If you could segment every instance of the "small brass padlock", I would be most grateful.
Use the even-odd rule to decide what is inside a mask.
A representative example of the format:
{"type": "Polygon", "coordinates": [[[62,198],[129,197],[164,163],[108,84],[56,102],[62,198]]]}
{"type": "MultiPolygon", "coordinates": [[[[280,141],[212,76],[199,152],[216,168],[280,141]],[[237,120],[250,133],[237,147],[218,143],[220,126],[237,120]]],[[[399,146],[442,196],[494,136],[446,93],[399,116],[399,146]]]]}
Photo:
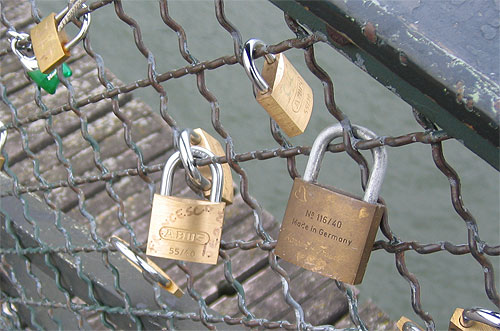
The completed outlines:
{"type": "Polygon", "coordinates": [[[424,329],[414,322],[404,316],[403,316],[398,320],[397,325],[397,327],[399,331],[424,331],[424,329]]]}
{"type": "MultiPolygon", "coordinates": [[[[59,84],[59,80],[57,76],[57,70],[55,69],[49,74],[44,74],[39,70],[38,66],[38,62],[34,56],[28,56],[22,53],[18,48],[18,41],[29,38],[29,35],[25,33],[18,33],[9,31],[12,36],[11,43],[11,48],[13,52],[19,59],[29,77],[40,87],[46,91],[50,94],[54,94],[59,84]]],[[[62,72],[65,77],[69,77],[72,75],[72,71],[66,63],[62,63],[62,72]]]]}
{"type": "MultiPolygon", "coordinates": [[[[87,34],[91,19],[90,13],[86,13],[83,17],[82,25],[77,35],[70,41],[64,30],[58,31],[57,26],[64,16],[68,11],[67,5],[59,14],[52,13],[46,17],[31,30],[30,33],[33,51],[37,60],[40,71],[45,74],[48,74],[65,61],[70,55],[70,49],[74,47],[77,43],[83,39],[87,34]]],[[[81,7],[88,8],[83,3],[81,7]]]]}
{"type": "MultiPolygon", "coordinates": [[[[0,172],[3,168],[3,165],[5,161],[5,160],[2,154],[3,147],[7,139],[7,131],[5,128],[5,130],[0,132],[0,172]]],[[[4,125],[0,120],[0,127],[3,127],[4,125]]]]}
{"type": "Polygon", "coordinates": [[[261,76],[255,66],[253,54],[257,46],[266,46],[262,41],[255,39],[250,39],[245,43],[243,55],[243,64],[247,73],[254,85],[254,93],[257,100],[260,104],[276,122],[283,131],[290,137],[296,136],[304,132],[311,117],[313,105],[313,94],[312,90],[306,82],[283,54],[281,53],[275,56],[270,54],[266,55],[266,59],[261,76]]]}
{"type": "MultiPolygon", "coordinates": [[[[217,264],[224,215],[225,203],[221,201],[223,177],[223,171],[220,164],[210,164],[212,179],[210,201],[190,199],[170,196],[172,189],[174,171],[181,163],[180,152],[176,151],[168,160],[163,171],[160,195],[155,194],[153,202],[146,254],[152,256],[209,264],[217,264]]],[[[194,156],[201,158],[216,156],[211,152],[203,147],[192,146],[191,149],[194,156]]]]}
{"type": "Polygon", "coordinates": [[[450,320],[449,329],[451,331],[489,331],[500,330],[500,313],[491,311],[486,309],[478,308],[467,309],[457,308],[452,316],[450,320]]]}
{"type": "Polygon", "coordinates": [[[178,286],[158,265],[148,258],[134,252],[125,241],[118,237],[112,235],[110,241],[116,248],[119,252],[123,254],[130,263],[150,282],[154,282],[170,293],[179,298],[183,296],[183,291],[178,286]]]}
{"type": "MultiPolygon", "coordinates": [[[[217,140],[201,128],[193,129],[194,134],[192,134],[190,140],[192,144],[201,147],[206,148],[217,156],[224,156],[225,152],[218,140],[217,140]]],[[[234,195],[233,182],[232,175],[230,166],[226,163],[222,165],[224,180],[223,179],[222,200],[228,204],[232,204],[234,195]]],[[[204,166],[200,168],[200,173],[207,178],[211,180],[211,174],[209,166],[204,166]]],[[[210,196],[210,190],[205,190],[203,193],[206,199],[210,196]]]]}
{"type": "MultiPolygon", "coordinates": [[[[377,203],[379,193],[385,172],[387,159],[385,147],[378,147],[373,149],[374,161],[373,170],[370,176],[363,200],[347,194],[339,190],[328,189],[316,183],[320,164],[329,142],[343,134],[342,126],[338,124],[327,128],[320,133],[313,144],[303,179],[295,178],[281,227],[275,253],[283,259],[304,268],[328,277],[351,284],[359,284],[362,280],[384,209],[383,205],[377,203]]],[[[377,137],[374,133],[365,128],[353,125],[354,133],[359,137],[365,139],[372,139],[377,137]]]]}

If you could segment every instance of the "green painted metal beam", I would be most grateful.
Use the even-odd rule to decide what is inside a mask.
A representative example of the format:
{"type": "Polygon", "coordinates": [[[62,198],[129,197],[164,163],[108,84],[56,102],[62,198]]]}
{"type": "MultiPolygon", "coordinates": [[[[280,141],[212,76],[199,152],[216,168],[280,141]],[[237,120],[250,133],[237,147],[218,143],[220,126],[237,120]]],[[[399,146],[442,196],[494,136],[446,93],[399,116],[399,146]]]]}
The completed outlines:
{"type": "Polygon", "coordinates": [[[322,0],[314,1],[292,0],[269,0],[310,30],[326,35],[330,44],[369,74],[498,170],[500,161],[499,145],[500,99],[499,74],[500,68],[500,22],[499,18],[500,5],[494,1],[474,1],[466,2],[462,0],[436,1],[409,0],[405,1],[375,0],[322,0]]]}

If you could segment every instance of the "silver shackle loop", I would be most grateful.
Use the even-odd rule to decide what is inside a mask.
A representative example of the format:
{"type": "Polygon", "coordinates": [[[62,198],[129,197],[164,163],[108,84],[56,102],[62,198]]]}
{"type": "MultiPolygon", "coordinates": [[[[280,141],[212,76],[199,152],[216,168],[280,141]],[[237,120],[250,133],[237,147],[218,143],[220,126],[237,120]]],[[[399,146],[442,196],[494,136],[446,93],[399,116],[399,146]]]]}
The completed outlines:
{"type": "Polygon", "coordinates": [[[12,37],[10,41],[11,45],[11,50],[19,59],[24,68],[29,71],[34,71],[39,69],[37,60],[34,55],[30,57],[24,54],[19,50],[18,43],[19,41],[29,39],[29,35],[26,33],[16,33],[11,34],[12,37]]]}
{"type": "Polygon", "coordinates": [[[151,265],[143,258],[138,254],[132,250],[126,242],[116,236],[110,237],[110,241],[119,252],[126,257],[128,261],[134,265],[137,269],[141,271],[146,280],[150,282],[154,282],[158,283],[164,287],[168,287],[171,283],[171,281],[162,275],[156,268],[159,268],[155,265],[151,265]]]}
{"type": "Polygon", "coordinates": [[[468,309],[464,309],[462,315],[463,322],[465,327],[471,327],[473,322],[477,322],[482,323],[495,328],[500,329],[500,313],[485,309],[481,308],[472,308],[468,309]]]}
{"type": "MultiPolygon", "coordinates": [[[[76,36],[67,43],[63,45],[63,46],[67,52],[68,51],[81,41],[87,34],[91,21],[91,16],[89,11],[88,13],[87,13],[83,15],[82,26],[81,26],[79,31],[76,36]]],[[[68,11],[69,10],[68,6],[65,6],[63,10],[56,15],[55,19],[58,24],[63,18],[68,11]]],[[[88,6],[82,3],[81,7],[86,9],[89,7],[88,6]]]]}
{"type": "MultiPolygon", "coordinates": [[[[256,39],[249,39],[244,45],[242,54],[243,66],[248,76],[254,85],[260,93],[267,93],[270,89],[268,83],[264,79],[256,68],[254,58],[254,52],[257,47],[265,47],[266,45],[263,41],[256,39]]],[[[265,56],[267,63],[273,63],[276,59],[275,55],[271,54],[266,54],[265,56]]]]}
{"type": "MultiPolygon", "coordinates": [[[[304,174],[303,180],[307,182],[316,182],[318,176],[321,163],[327,147],[330,142],[336,138],[343,136],[343,126],[339,123],[325,129],[319,133],[313,144],[304,174]]],[[[387,153],[384,146],[380,146],[372,149],[373,163],[373,169],[370,174],[368,182],[363,199],[366,203],[376,203],[378,199],[379,194],[384,177],[387,165],[387,153]]],[[[352,125],[354,133],[358,138],[367,139],[373,139],[378,137],[375,133],[364,127],[356,125],[352,125]]]]}
{"type": "MultiPolygon", "coordinates": [[[[5,128],[5,130],[0,132],[0,152],[1,152],[5,143],[7,139],[7,131],[5,128]]],[[[2,121],[0,121],[0,127],[3,127],[4,125],[2,121]]]]}
{"type": "Polygon", "coordinates": [[[210,189],[210,181],[204,177],[194,163],[194,157],[193,152],[191,146],[191,142],[190,138],[191,130],[189,129],[185,129],[181,131],[181,132],[177,141],[181,159],[184,168],[189,176],[189,180],[199,188],[206,190],[210,189]]]}
{"type": "MultiPolygon", "coordinates": [[[[163,170],[160,194],[166,196],[172,194],[173,176],[176,169],[182,162],[180,152],[176,151],[168,159],[163,170]]],[[[222,197],[223,175],[222,167],[219,163],[214,164],[209,164],[212,178],[210,198],[210,202],[220,202],[222,197]]],[[[209,157],[213,158],[216,156],[212,152],[204,148],[196,146],[191,147],[193,155],[198,158],[204,158],[209,157]]]]}
{"type": "Polygon", "coordinates": [[[403,324],[402,329],[401,331],[421,331],[421,329],[412,322],[410,321],[408,321],[403,324]]]}

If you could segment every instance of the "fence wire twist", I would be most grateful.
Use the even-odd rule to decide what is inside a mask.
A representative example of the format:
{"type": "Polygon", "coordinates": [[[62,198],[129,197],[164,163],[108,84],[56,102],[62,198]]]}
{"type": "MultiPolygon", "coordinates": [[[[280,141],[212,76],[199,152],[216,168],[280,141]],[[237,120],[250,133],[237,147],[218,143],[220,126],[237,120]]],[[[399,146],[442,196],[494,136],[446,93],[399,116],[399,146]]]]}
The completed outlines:
{"type": "MultiPolygon", "coordinates": [[[[50,319],[62,330],[64,326],[54,313],[54,309],[65,309],[72,313],[82,329],[88,313],[98,313],[104,327],[115,329],[108,317],[114,314],[126,314],[139,330],[143,327],[140,317],[147,316],[164,318],[164,327],[171,328],[174,320],[193,320],[212,330],[221,323],[251,327],[321,330],[335,328],[331,325],[313,326],[306,321],[302,307],[293,297],[290,290],[290,276],[281,266],[274,253],[276,241],[263,227],[264,212],[259,203],[249,192],[249,179],[242,165],[245,161],[285,157],[289,174],[292,179],[299,176],[296,166],[296,156],[310,154],[311,146],[294,146],[271,119],[270,130],[279,148],[236,153],[232,137],[221,121],[221,111],[217,98],[206,86],[205,73],[223,67],[242,63],[242,37],[236,26],[226,17],[222,0],[214,0],[216,19],[232,38],[235,53],[209,60],[200,60],[189,50],[186,32],[170,15],[167,0],[159,1],[159,10],[163,22],[177,34],[180,54],[187,66],[162,73],[157,71],[157,60],[142,38],[141,27],[123,7],[120,0],[87,1],[88,7],[77,12],[76,17],[112,5],[117,17],[132,29],[135,45],[148,63],[146,78],[121,86],[114,85],[106,74],[103,58],[92,49],[91,36],[86,37],[83,44],[85,52],[94,60],[99,82],[105,90],[77,99],[75,88],[62,74],[57,75],[68,92],[65,105],[50,107],[46,105],[39,88],[35,90],[33,108],[35,104],[38,110],[20,116],[18,110],[9,99],[6,84],[0,83],[1,99],[10,112],[10,119],[0,130],[19,133],[22,150],[33,166],[36,183],[24,183],[10,166],[21,160],[3,151],[6,174],[14,181],[11,190],[0,192],[0,197],[14,196],[22,202],[24,219],[33,226],[36,247],[25,247],[13,228],[11,216],[0,206],[6,231],[14,241],[14,246],[0,248],[1,263],[0,272],[14,287],[19,296],[12,296],[2,290],[0,323],[3,327],[21,328],[26,324],[18,314],[17,304],[29,309],[31,325],[38,329],[44,329],[37,321],[36,307],[47,307],[50,319]],[[197,302],[198,310],[187,313],[170,310],[155,288],[157,306],[141,309],[131,306],[129,295],[120,285],[120,272],[107,257],[114,248],[98,232],[98,223],[92,211],[87,208],[85,185],[97,183],[103,185],[107,194],[114,202],[121,227],[127,230],[132,247],[144,250],[144,243],[140,240],[125,214],[126,202],[116,193],[115,186],[122,178],[139,177],[148,188],[151,196],[155,191],[155,181],[151,176],[163,171],[163,164],[146,164],[143,150],[132,136],[133,120],[121,109],[121,98],[140,88],[151,87],[158,93],[161,117],[177,136],[181,129],[169,112],[167,91],[161,84],[187,75],[196,75],[197,88],[210,107],[213,128],[225,142],[225,156],[196,160],[198,167],[212,162],[227,163],[240,177],[239,190],[243,200],[252,209],[257,239],[222,241],[220,251],[226,281],[235,290],[238,297],[238,307],[243,317],[215,316],[209,313],[205,299],[195,288],[195,273],[187,264],[180,262],[176,265],[185,273],[188,294],[197,302]],[[270,267],[281,280],[283,299],[294,310],[295,320],[268,320],[255,315],[247,305],[244,288],[232,273],[231,250],[261,250],[267,254],[270,267]],[[123,124],[125,145],[135,155],[136,163],[134,167],[111,170],[104,162],[98,141],[89,130],[89,117],[80,108],[103,101],[110,102],[112,112],[123,124]],[[96,174],[75,175],[74,165],[66,155],[62,137],[54,127],[54,118],[71,114],[79,119],[79,134],[91,146],[96,174]],[[114,277],[115,289],[121,296],[123,306],[106,306],[95,292],[95,286],[81,266],[79,253],[99,253],[104,264],[114,277]],[[66,170],[66,179],[52,180],[44,177],[39,169],[43,164],[37,152],[42,148],[32,141],[26,127],[41,120],[56,147],[57,162],[66,170]],[[94,244],[86,246],[75,245],[62,220],[61,200],[57,196],[66,187],[78,197],[77,208],[86,221],[94,244]],[[39,193],[52,211],[56,226],[66,244],[57,247],[40,239],[37,217],[30,209],[26,193],[39,193]],[[86,284],[91,303],[82,303],[60,282],[62,272],[53,262],[51,256],[56,253],[68,253],[77,260],[78,277],[86,284]],[[49,299],[41,279],[31,271],[33,255],[40,255],[49,269],[54,273],[55,284],[66,300],[59,302],[49,299]],[[22,259],[26,272],[34,283],[40,300],[33,300],[27,294],[8,258],[12,254],[22,259]]],[[[336,106],[333,82],[329,75],[316,61],[314,52],[316,43],[326,42],[323,35],[309,33],[290,17],[285,15],[286,24],[297,37],[256,51],[256,58],[268,53],[278,54],[293,48],[303,49],[306,67],[322,82],[325,104],[329,112],[344,127],[343,142],[329,145],[328,151],[334,153],[346,152],[360,167],[363,189],[366,184],[369,172],[368,164],[358,150],[368,150],[378,146],[398,147],[418,143],[430,145],[432,156],[436,166],[449,180],[452,205],[465,224],[468,235],[467,244],[454,244],[450,242],[424,243],[402,240],[391,229],[387,212],[379,226],[386,239],[377,241],[372,249],[394,254],[397,270],[410,285],[412,307],[429,330],[435,328],[433,319],[421,304],[419,280],[407,268],[405,257],[407,250],[421,254],[430,254],[442,251],[455,255],[471,254],[481,266],[484,273],[484,285],[487,296],[496,306],[500,306],[500,299],[495,286],[494,268],[487,256],[500,256],[500,246],[490,246],[479,238],[477,223],[462,202],[459,176],[444,159],[442,141],[452,138],[426,120],[415,110],[415,117],[425,130],[396,137],[383,136],[370,140],[359,140],[354,138],[349,117],[336,106]]],[[[367,329],[358,313],[357,300],[351,288],[337,281],[336,286],[345,294],[349,304],[350,317],[357,328],[367,329]]],[[[9,30],[17,30],[6,18],[6,5],[1,3],[1,22],[9,30]]],[[[32,20],[41,21],[36,0],[30,0],[32,20]]],[[[0,53],[2,57],[10,53],[10,49],[2,49],[0,53]]]]}

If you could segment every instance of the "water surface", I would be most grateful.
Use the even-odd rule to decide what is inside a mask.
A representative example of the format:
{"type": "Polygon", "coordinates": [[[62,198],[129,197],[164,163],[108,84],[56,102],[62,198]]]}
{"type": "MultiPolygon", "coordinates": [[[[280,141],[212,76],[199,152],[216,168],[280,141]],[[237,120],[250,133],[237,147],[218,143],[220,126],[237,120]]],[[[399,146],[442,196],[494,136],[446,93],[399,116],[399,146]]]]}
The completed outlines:
{"type": "MultiPolygon", "coordinates": [[[[391,228],[401,240],[427,243],[450,240],[453,244],[466,243],[467,235],[465,224],[452,208],[448,180],[433,164],[430,145],[413,144],[408,146],[388,149],[388,169],[381,193],[387,203],[391,228]]],[[[334,82],[336,102],[353,123],[364,126],[383,136],[396,136],[423,130],[413,119],[410,106],[350,62],[328,45],[316,45],[317,62],[327,71],[334,82]]],[[[421,299],[423,308],[433,316],[439,329],[447,329],[448,321],[456,307],[482,306],[493,310],[497,308],[485,297],[482,268],[470,255],[456,256],[443,252],[426,255],[408,252],[406,258],[408,269],[417,276],[422,287],[421,299]]],[[[254,100],[250,82],[241,66],[233,65],[205,72],[207,87],[216,97],[220,107],[222,124],[232,135],[237,153],[279,147],[270,135],[268,114],[254,100]]],[[[443,144],[445,156],[461,177],[464,203],[478,221],[480,237],[492,246],[500,242],[499,173],[455,140],[443,144]]],[[[93,12],[90,34],[94,50],[104,58],[105,65],[125,83],[147,77],[147,61],[135,46],[132,29],[117,17],[111,5],[93,12]]],[[[170,15],[186,29],[190,53],[201,61],[233,54],[233,42],[228,33],[216,22],[213,1],[170,1],[170,15]]],[[[412,311],[409,285],[398,273],[392,255],[380,250],[372,254],[361,289],[361,301],[371,298],[395,320],[404,315],[424,325],[412,311]]],[[[124,10],[140,23],[144,43],[154,53],[159,73],[186,66],[187,62],[179,55],[177,36],[160,19],[158,1],[124,1],[124,10]]],[[[225,1],[227,18],[239,29],[244,40],[257,37],[270,45],[294,37],[283,20],[283,13],[267,1],[225,1]]],[[[251,194],[281,222],[292,183],[286,168],[286,160],[276,158],[264,161],[251,161],[240,164],[248,173],[251,194]]],[[[213,134],[210,106],[198,92],[195,75],[161,83],[168,93],[168,109],[180,127],[201,127],[213,134]]],[[[285,54],[314,90],[314,111],[306,133],[290,140],[294,145],[311,145],[317,133],[327,126],[337,122],[325,108],[322,83],[306,68],[302,50],[292,49],[285,54]]],[[[358,166],[344,154],[328,154],[321,168],[319,181],[357,194],[361,193],[358,166]]],[[[159,111],[159,96],[151,87],[133,93],[148,103],[155,111],[159,111]]],[[[43,14],[61,9],[64,1],[37,1],[43,14]]],[[[305,156],[298,156],[298,169],[302,172],[307,160],[305,156]]],[[[497,285],[500,259],[492,259],[497,269],[497,285]]]]}

